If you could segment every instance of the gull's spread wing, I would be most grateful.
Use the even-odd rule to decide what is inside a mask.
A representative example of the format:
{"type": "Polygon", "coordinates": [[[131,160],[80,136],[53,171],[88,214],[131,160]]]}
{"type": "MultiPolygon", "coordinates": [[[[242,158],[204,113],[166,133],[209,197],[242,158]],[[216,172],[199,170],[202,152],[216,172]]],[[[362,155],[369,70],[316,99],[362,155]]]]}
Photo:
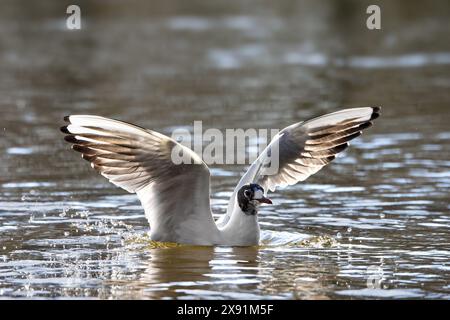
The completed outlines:
{"type": "Polygon", "coordinates": [[[196,239],[198,243],[202,243],[202,234],[207,234],[208,228],[216,228],[210,209],[210,172],[205,163],[191,150],[162,134],[123,122],[97,116],[85,115],[73,115],[64,118],[69,124],[60,129],[67,134],[64,139],[73,144],[72,149],[81,153],[82,158],[90,162],[92,167],[114,184],[132,193],[137,194],[145,210],[146,216],[150,223],[152,239],[156,240],[188,243],[196,239]],[[176,148],[189,158],[191,164],[175,164],[172,160],[172,151],[176,148]]]}
{"type": "Polygon", "coordinates": [[[364,107],[347,109],[332,113],[304,122],[295,123],[279,132],[242,177],[234,191],[229,204],[226,216],[220,221],[220,225],[225,223],[236,205],[235,200],[237,191],[244,185],[250,183],[258,183],[267,191],[274,191],[276,187],[283,187],[295,184],[308,178],[334,159],[336,155],[348,147],[349,141],[361,135],[362,131],[372,125],[371,121],[379,117],[380,107],[364,107]],[[270,156],[278,155],[278,171],[274,174],[269,174],[270,156]]]}

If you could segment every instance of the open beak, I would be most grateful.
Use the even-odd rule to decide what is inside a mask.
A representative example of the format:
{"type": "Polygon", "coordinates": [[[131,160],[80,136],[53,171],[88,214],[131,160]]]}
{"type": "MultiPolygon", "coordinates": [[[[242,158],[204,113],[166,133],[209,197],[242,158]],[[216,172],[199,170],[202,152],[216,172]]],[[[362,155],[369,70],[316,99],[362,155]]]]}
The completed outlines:
{"type": "Polygon", "coordinates": [[[261,203],[272,204],[272,202],[269,198],[263,197],[257,200],[261,203]]]}

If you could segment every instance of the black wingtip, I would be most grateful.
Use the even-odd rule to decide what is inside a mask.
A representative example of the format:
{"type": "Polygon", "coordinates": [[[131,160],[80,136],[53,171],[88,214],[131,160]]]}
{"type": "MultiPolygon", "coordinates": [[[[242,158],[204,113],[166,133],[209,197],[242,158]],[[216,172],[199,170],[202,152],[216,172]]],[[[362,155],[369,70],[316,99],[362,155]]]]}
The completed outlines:
{"type": "Polygon", "coordinates": [[[75,135],[69,134],[71,135],[66,135],[64,138],[65,141],[71,143],[75,144],[81,142],[77,139],[76,139],[75,135]]]}
{"type": "Polygon", "coordinates": [[[361,130],[367,129],[368,128],[372,126],[373,124],[373,123],[369,121],[364,123],[360,125],[359,125],[358,129],[361,130]]]}
{"type": "Polygon", "coordinates": [[[348,147],[348,143],[344,143],[342,144],[341,144],[331,149],[336,153],[339,153],[346,149],[348,147]]]}
{"type": "Polygon", "coordinates": [[[373,112],[370,119],[371,120],[377,119],[380,115],[381,109],[381,107],[372,107],[373,111],[373,112]]]}
{"type": "Polygon", "coordinates": [[[72,149],[78,152],[88,155],[88,156],[92,154],[89,153],[92,153],[92,150],[84,146],[75,144],[73,146],[72,144],[72,149]]]}
{"type": "Polygon", "coordinates": [[[63,118],[65,122],[69,122],[70,124],[70,120],[69,117],[71,116],[64,116],[64,118],[63,118]]]}
{"type": "Polygon", "coordinates": [[[350,135],[345,138],[347,141],[347,142],[354,139],[358,137],[362,134],[362,131],[358,131],[350,135]]]}
{"type": "Polygon", "coordinates": [[[60,126],[60,131],[66,134],[70,134],[69,130],[68,130],[67,126],[62,126],[61,128],[60,126]]]}

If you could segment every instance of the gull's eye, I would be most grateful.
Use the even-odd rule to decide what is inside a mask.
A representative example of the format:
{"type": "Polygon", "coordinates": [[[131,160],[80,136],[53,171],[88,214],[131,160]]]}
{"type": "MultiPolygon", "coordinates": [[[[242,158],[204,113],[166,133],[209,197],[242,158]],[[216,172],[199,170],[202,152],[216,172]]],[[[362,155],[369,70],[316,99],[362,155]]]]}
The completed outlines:
{"type": "Polygon", "coordinates": [[[251,191],[250,190],[246,190],[245,189],[244,194],[249,200],[251,196],[251,191]]]}

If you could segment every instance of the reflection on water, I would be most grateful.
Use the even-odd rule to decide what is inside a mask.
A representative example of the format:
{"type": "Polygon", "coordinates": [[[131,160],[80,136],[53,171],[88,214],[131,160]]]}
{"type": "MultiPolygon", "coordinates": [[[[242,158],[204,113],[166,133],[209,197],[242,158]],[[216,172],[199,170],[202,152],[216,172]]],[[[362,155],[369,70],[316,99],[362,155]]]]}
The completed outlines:
{"type": "MultiPolygon", "coordinates": [[[[400,2],[383,2],[383,31],[371,32],[363,26],[365,8],[360,1],[262,2],[264,3],[217,1],[220,10],[202,2],[171,1],[171,5],[135,3],[136,8],[117,1],[81,3],[85,18],[82,31],[68,32],[64,26],[65,8],[47,3],[38,6],[3,0],[0,12],[0,107],[2,111],[0,133],[0,297],[159,298],[305,299],[360,298],[450,298],[449,276],[450,208],[448,201],[450,178],[448,108],[450,101],[450,50],[447,31],[449,2],[435,1],[424,10],[420,3],[410,3],[405,11],[400,2]],[[273,194],[274,206],[265,206],[260,214],[263,241],[260,247],[241,248],[156,245],[147,239],[148,226],[136,197],[108,184],[66,147],[58,130],[63,116],[72,113],[89,113],[118,118],[169,134],[174,128],[191,125],[196,120],[202,120],[204,128],[281,128],[294,122],[341,108],[363,105],[383,106],[383,117],[335,162],[305,182],[273,194]]],[[[219,166],[212,169],[212,204],[216,217],[225,212],[228,198],[244,167],[240,166],[219,166]]]]}

